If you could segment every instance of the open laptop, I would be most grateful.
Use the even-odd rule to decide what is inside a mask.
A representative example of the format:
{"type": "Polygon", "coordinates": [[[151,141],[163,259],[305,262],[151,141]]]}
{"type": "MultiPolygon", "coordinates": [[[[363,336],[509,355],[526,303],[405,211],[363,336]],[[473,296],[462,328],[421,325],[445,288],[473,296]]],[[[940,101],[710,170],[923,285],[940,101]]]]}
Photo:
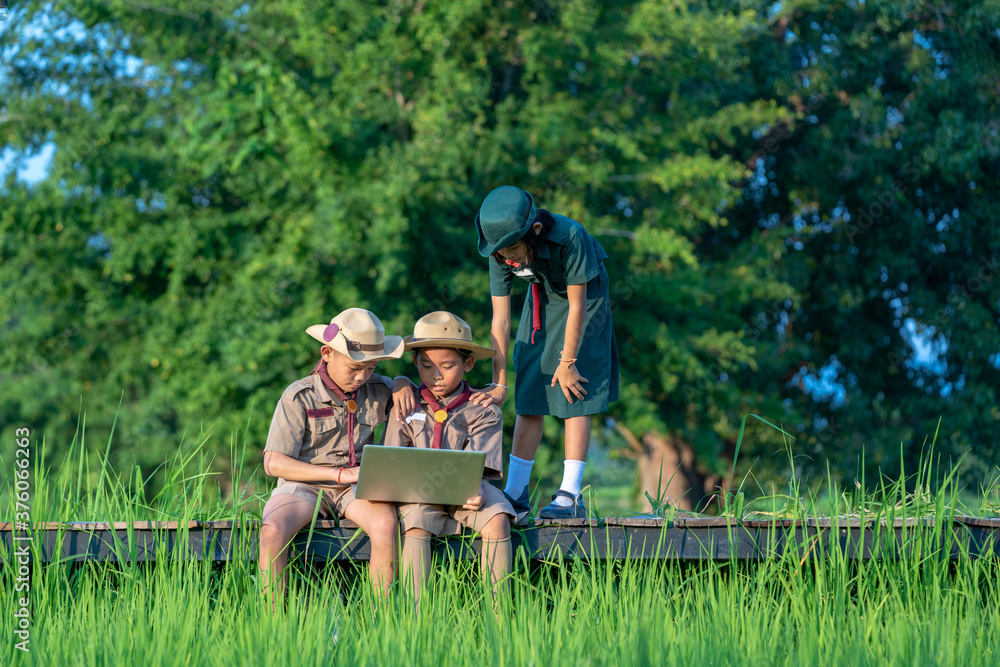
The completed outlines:
{"type": "Polygon", "coordinates": [[[355,496],[360,499],[395,502],[415,502],[445,505],[461,505],[478,494],[486,457],[485,452],[368,445],[364,449],[355,496]]]}

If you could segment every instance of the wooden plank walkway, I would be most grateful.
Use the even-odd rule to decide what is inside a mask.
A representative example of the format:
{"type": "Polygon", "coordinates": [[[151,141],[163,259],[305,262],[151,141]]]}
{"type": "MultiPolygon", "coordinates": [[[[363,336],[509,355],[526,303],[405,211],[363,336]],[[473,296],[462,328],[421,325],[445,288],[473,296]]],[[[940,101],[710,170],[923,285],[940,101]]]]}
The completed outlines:
{"type": "MultiPolygon", "coordinates": [[[[757,560],[789,556],[819,558],[837,552],[854,559],[924,557],[932,553],[951,560],[1000,556],[1000,518],[957,517],[950,523],[939,525],[931,518],[898,520],[891,522],[852,518],[812,518],[801,521],[781,520],[739,520],[720,518],[677,518],[669,523],[652,515],[594,520],[535,520],[533,524],[516,528],[513,537],[515,548],[524,548],[531,559],[543,561],[577,557],[591,559],[757,560]]],[[[140,562],[166,558],[221,561],[257,559],[257,521],[167,521],[123,523],[37,523],[28,531],[18,530],[10,523],[0,523],[0,567],[27,550],[30,559],[45,562],[119,561],[140,562]]],[[[303,530],[294,540],[295,550],[316,561],[367,560],[370,552],[367,537],[349,522],[317,521],[311,534],[303,530]]],[[[480,540],[465,536],[434,540],[437,553],[462,558],[477,557],[480,540]]]]}

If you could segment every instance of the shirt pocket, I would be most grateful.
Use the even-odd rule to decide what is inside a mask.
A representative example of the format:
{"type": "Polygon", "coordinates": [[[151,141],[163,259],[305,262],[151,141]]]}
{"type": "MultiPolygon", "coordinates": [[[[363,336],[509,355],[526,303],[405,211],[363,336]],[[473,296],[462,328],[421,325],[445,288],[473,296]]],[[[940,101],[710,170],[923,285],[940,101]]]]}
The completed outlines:
{"type": "Polygon", "coordinates": [[[544,275],[546,280],[542,280],[543,284],[547,282],[547,290],[552,294],[565,298],[567,287],[562,265],[558,261],[554,262],[550,260],[546,265],[544,275]]]}
{"type": "Polygon", "coordinates": [[[304,452],[310,462],[315,464],[340,465],[347,460],[346,453],[346,425],[341,416],[337,415],[333,406],[307,410],[307,427],[311,435],[308,443],[308,450],[304,452]]]}
{"type": "Polygon", "coordinates": [[[373,407],[363,409],[359,409],[356,414],[356,419],[358,423],[373,428],[385,420],[378,409],[373,407]]]}
{"type": "Polygon", "coordinates": [[[433,416],[428,415],[423,421],[416,421],[412,424],[413,446],[419,448],[432,448],[434,427],[435,422],[433,416]]]}
{"type": "Polygon", "coordinates": [[[385,418],[381,416],[377,408],[371,407],[372,408],[360,409],[356,412],[357,432],[356,446],[360,458],[360,453],[364,446],[368,444],[373,444],[375,431],[380,423],[384,422],[385,418]]]}
{"type": "Polygon", "coordinates": [[[473,446],[467,425],[464,422],[460,424],[453,424],[448,438],[449,444],[447,445],[448,449],[463,451],[476,451],[473,446]]]}
{"type": "Polygon", "coordinates": [[[333,407],[325,407],[327,408],[307,409],[307,421],[309,430],[315,435],[327,433],[332,430],[336,429],[339,424],[339,420],[333,407]]]}

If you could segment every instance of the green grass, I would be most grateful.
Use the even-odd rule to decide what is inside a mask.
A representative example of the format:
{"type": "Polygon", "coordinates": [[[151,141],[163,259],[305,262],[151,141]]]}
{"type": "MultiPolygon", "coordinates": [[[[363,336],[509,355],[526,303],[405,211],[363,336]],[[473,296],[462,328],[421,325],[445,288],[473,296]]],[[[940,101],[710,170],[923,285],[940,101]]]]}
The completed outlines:
{"type": "MultiPolygon", "coordinates": [[[[34,565],[31,587],[31,654],[15,651],[12,631],[0,646],[0,664],[51,665],[495,664],[840,665],[993,665],[1000,650],[1000,592],[997,559],[948,561],[940,556],[951,544],[920,533],[904,560],[853,561],[838,551],[822,552],[813,543],[801,544],[778,560],[758,562],[574,561],[529,562],[522,553],[516,560],[509,593],[495,612],[475,562],[440,560],[417,615],[405,595],[394,593],[387,601],[373,598],[362,566],[293,564],[287,608],[274,615],[264,611],[253,554],[223,565],[188,561],[148,563],[34,565]]],[[[80,441],[56,473],[35,464],[34,521],[235,519],[259,516],[265,486],[256,475],[226,480],[234,495],[225,498],[200,445],[180,450],[151,477],[111,469],[106,463],[110,442],[90,454],[80,441]]],[[[834,515],[889,519],[928,515],[947,522],[957,513],[995,513],[995,489],[982,489],[977,503],[954,486],[954,476],[929,464],[911,474],[878,481],[874,493],[861,488],[839,489],[831,482],[805,491],[793,478],[786,489],[737,502],[739,487],[725,505],[734,516],[800,516],[822,504],[834,515]]],[[[17,604],[9,555],[3,555],[0,570],[0,610],[9,626],[17,604]]],[[[232,461],[243,458],[234,441],[232,461]]]]}
{"type": "MultiPolygon", "coordinates": [[[[809,664],[991,664],[1000,646],[1000,621],[995,562],[967,562],[952,569],[943,561],[858,563],[834,558],[801,563],[792,557],[775,563],[681,565],[672,562],[566,563],[534,567],[518,564],[509,599],[495,616],[471,563],[441,562],[417,616],[403,595],[377,602],[356,570],[334,567],[295,576],[286,611],[273,616],[263,611],[251,561],[219,567],[193,561],[144,565],[54,565],[37,569],[31,586],[34,615],[30,655],[14,652],[10,642],[0,650],[3,664],[94,665],[395,664],[676,664],[680,665],[809,664]]],[[[11,586],[5,581],[0,606],[8,618],[13,611],[11,586]]]]}

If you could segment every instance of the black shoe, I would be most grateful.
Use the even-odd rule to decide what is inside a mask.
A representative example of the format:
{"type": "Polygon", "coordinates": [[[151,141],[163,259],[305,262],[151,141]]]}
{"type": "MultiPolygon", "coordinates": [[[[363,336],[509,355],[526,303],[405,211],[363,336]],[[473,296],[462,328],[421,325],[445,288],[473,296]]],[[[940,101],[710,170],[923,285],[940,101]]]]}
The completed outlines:
{"type": "Polygon", "coordinates": [[[554,501],[544,508],[539,512],[538,517],[544,519],[588,519],[587,510],[582,500],[582,495],[575,495],[559,489],[552,497],[553,501],[558,497],[562,496],[573,500],[573,504],[569,506],[558,505],[554,501]]]}
{"type": "Polygon", "coordinates": [[[512,507],[515,513],[515,519],[514,523],[518,524],[527,518],[531,510],[530,503],[530,499],[527,486],[516,500],[503,491],[503,494],[512,507]]]}

